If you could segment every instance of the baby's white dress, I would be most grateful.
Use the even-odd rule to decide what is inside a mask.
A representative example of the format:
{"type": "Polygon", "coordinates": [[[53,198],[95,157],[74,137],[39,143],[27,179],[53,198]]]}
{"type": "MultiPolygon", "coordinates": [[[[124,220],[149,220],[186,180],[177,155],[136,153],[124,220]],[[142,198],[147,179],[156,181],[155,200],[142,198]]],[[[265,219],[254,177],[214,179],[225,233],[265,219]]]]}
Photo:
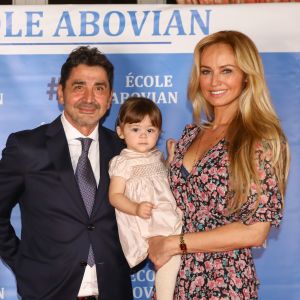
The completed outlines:
{"type": "Polygon", "coordinates": [[[148,153],[139,153],[125,148],[120,154],[112,159],[110,163],[109,172],[110,177],[115,176],[123,177],[126,181],[125,195],[131,200],[139,203],[143,201],[148,201],[153,203],[155,207],[152,211],[152,216],[148,219],[143,219],[139,217],[123,213],[116,209],[116,215],[120,240],[124,254],[130,266],[133,267],[144,260],[147,256],[148,245],[147,238],[161,235],[166,236],[180,233],[182,225],[182,213],[177,207],[168,183],[167,170],[163,161],[163,154],[159,150],[155,149],[148,153]]]}

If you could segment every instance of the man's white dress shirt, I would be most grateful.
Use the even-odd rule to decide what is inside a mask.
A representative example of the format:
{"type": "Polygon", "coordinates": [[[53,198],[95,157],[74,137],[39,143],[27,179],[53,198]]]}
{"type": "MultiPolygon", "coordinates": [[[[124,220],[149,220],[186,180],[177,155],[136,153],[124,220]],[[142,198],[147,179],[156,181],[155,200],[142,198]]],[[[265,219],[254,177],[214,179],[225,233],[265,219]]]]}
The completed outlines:
{"type": "MultiPolygon", "coordinates": [[[[89,136],[85,136],[70,124],[63,113],[61,117],[62,124],[65,132],[68,144],[71,160],[74,172],[75,174],[77,163],[82,151],[81,142],[77,139],[81,137],[94,139],[93,140],[90,147],[88,156],[91,164],[97,185],[97,187],[100,179],[100,166],[99,145],[99,141],[98,124],[89,136]]],[[[78,295],[79,297],[93,295],[98,295],[98,286],[97,281],[96,266],[91,267],[87,264],[81,285],[78,295]]]]}

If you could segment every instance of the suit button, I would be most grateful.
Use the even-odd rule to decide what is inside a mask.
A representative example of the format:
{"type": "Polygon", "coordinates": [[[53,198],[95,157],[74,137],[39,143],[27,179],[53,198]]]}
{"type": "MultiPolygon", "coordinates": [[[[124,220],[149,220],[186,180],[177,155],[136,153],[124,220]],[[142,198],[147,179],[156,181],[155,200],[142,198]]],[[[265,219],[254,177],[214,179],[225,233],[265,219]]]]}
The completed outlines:
{"type": "Polygon", "coordinates": [[[87,229],[91,231],[95,229],[95,225],[91,224],[86,228],[89,228],[87,229]]]}
{"type": "Polygon", "coordinates": [[[86,266],[87,264],[87,262],[83,261],[81,261],[80,264],[80,266],[86,266]]]}

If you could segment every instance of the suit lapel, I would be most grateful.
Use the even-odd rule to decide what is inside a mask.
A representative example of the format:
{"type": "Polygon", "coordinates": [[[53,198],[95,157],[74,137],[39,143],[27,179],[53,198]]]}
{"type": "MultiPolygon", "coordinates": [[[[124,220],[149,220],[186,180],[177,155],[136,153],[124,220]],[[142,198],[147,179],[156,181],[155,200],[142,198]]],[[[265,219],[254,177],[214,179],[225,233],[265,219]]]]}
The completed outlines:
{"type": "Polygon", "coordinates": [[[107,197],[108,193],[109,181],[108,169],[108,165],[110,158],[110,141],[100,124],[99,125],[99,145],[100,167],[100,179],[98,187],[96,194],[92,215],[96,215],[95,214],[100,207],[105,204],[105,201],[108,201],[107,197]]]}
{"type": "Polygon", "coordinates": [[[80,194],[75,178],[70,156],[69,150],[66,138],[60,118],[59,116],[57,119],[50,124],[46,133],[48,137],[47,142],[47,147],[50,158],[54,164],[54,165],[57,170],[61,180],[66,189],[71,195],[72,199],[74,199],[84,210],[88,216],[82,200],[80,194]]]}

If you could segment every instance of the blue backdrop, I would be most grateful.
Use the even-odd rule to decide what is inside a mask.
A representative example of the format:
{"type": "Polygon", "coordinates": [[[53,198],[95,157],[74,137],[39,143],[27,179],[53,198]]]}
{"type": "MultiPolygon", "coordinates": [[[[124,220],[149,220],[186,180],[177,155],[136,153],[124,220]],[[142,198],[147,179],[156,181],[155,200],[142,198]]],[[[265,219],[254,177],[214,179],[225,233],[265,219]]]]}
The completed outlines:
{"type": "MultiPolygon", "coordinates": [[[[256,16],[256,24],[253,24],[253,16],[251,12],[256,6],[241,5],[210,7],[196,7],[201,13],[210,9],[210,33],[216,30],[229,28],[243,31],[252,37],[259,47],[265,67],[265,73],[275,107],[291,145],[292,163],[286,199],[284,218],[279,230],[272,230],[265,249],[254,249],[255,262],[261,285],[259,292],[261,300],[300,300],[300,201],[299,181],[300,175],[300,82],[300,47],[296,28],[300,28],[300,5],[279,5],[259,6],[262,19],[256,16]],[[281,16],[280,31],[278,23],[274,24],[272,12],[281,16]],[[224,15],[224,19],[215,21],[212,17],[219,14],[224,15]],[[225,16],[238,16],[234,23],[225,16]],[[292,20],[298,10],[296,24],[292,20]],[[293,26],[288,25],[284,22],[291,22],[293,26]],[[270,24],[264,23],[269,18],[270,24]]],[[[132,32],[128,32],[129,40],[134,40],[129,47],[119,41],[107,48],[108,42],[99,46],[108,56],[115,66],[115,90],[113,106],[105,122],[106,126],[113,128],[119,106],[126,97],[133,94],[142,95],[152,98],[161,108],[163,116],[163,132],[159,146],[164,151],[166,139],[170,137],[177,139],[180,135],[185,124],[191,122],[191,108],[186,98],[186,89],[192,61],[192,53],[195,43],[206,33],[202,31],[197,34],[187,36],[176,44],[180,34],[178,14],[176,18],[171,12],[180,9],[182,16],[192,9],[187,6],[157,6],[154,11],[162,11],[159,22],[163,22],[164,12],[168,12],[170,34],[159,38],[173,44],[175,49],[170,50],[169,45],[157,48],[154,44],[146,44],[147,30],[145,30],[145,39],[142,34],[132,38],[132,32]]],[[[35,127],[43,123],[51,121],[61,112],[56,100],[56,90],[60,68],[70,50],[77,46],[72,37],[68,36],[66,46],[52,41],[51,37],[43,36],[43,42],[24,38],[25,28],[19,36],[20,30],[12,21],[10,36],[8,29],[8,11],[22,17],[26,11],[42,11],[46,19],[48,11],[61,11],[62,7],[14,7],[6,6],[4,11],[0,11],[0,146],[2,150],[9,133],[20,130],[35,127]]],[[[154,276],[150,264],[132,276],[135,299],[150,299],[154,276]]],[[[6,266],[0,263],[0,299],[17,300],[14,276],[6,266]]],[[[124,14],[129,10],[128,6],[91,6],[96,12],[118,11],[124,14]]],[[[134,6],[138,16],[137,23],[140,27],[146,10],[153,12],[153,6],[134,6]]],[[[19,211],[17,206],[13,211],[12,222],[19,235],[21,228],[19,211]]],[[[63,8],[72,15],[83,10],[82,6],[63,8]]],[[[31,31],[38,35],[42,26],[42,22],[31,31]]],[[[117,33],[120,27],[112,27],[111,32],[117,33]]],[[[78,39],[78,44],[89,44],[89,42],[78,39]]],[[[153,39],[153,27],[147,24],[151,29],[151,35],[153,39]]],[[[116,38],[123,38],[120,33],[116,38]]],[[[107,39],[111,43],[111,35],[107,39]]],[[[35,24],[35,18],[30,21],[35,24]]],[[[67,28],[67,24],[60,27],[67,28]]]]}

